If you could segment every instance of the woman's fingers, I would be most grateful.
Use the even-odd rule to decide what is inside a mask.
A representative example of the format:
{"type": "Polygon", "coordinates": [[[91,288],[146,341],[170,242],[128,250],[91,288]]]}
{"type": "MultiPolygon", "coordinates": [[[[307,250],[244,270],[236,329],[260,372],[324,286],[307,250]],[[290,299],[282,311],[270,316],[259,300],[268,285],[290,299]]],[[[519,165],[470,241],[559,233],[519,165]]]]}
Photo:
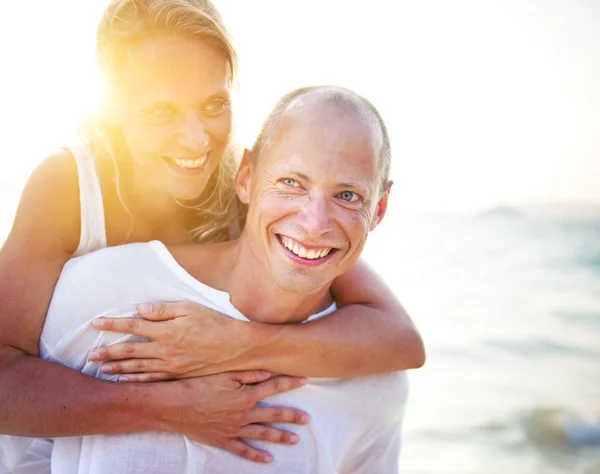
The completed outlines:
{"type": "Polygon", "coordinates": [[[143,303],[138,306],[138,313],[141,318],[134,317],[124,318],[101,317],[94,320],[92,324],[96,329],[136,335],[153,338],[160,334],[163,330],[162,326],[154,324],[157,322],[166,321],[185,316],[195,312],[201,313],[212,311],[193,302],[184,301],[182,302],[166,303],[162,302],[154,303],[143,303]]]}
{"type": "Polygon", "coordinates": [[[277,376],[252,386],[248,386],[246,389],[251,393],[256,403],[257,402],[267,397],[280,393],[299,388],[306,384],[306,379],[298,377],[286,376],[277,376]]]}
{"type": "Polygon", "coordinates": [[[253,462],[270,463],[274,458],[267,452],[259,450],[238,439],[230,439],[220,447],[238,456],[253,462]]]}
{"type": "Polygon", "coordinates": [[[164,381],[173,380],[174,376],[168,373],[144,373],[142,374],[131,374],[121,375],[118,380],[119,382],[138,383],[148,383],[164,381]]]}
{"type": "Polygon", "coordinates": [[[138,306],[138,313],[142,318],[153,321],[163,321],[185,316],[193,312],[195,303],[185,301],[181,302],[173,302],[167,303],[163,302],[151,303],[143,303],[138,306]]]}
{"type": "Polygon", "coordinates": [[[298,409],[286,407],[260,407],[258,406],[250,410],[248,418],[250,424],[263,423],[282,423],[305,424],[310,423],[310,416],[305,412],[298,409]]]}
{"type": "Polygon", "coordinates": [[[133,360],[117,361],[112,361],[102,364],[101,371],[106,374],[131,374],[154,373],[170,373],[172,378],[176,377],[177,374],[173,374],[168,370],[164,361],[157,359],[131,359],[133,360]]]}
{"type": "Polygon", "coordinates": [[[159,357],[159,346],[152,342],[126,342],[107,346],[97,347],[88,352],[88,359],[91,361],[108,361],[130,359],[151,359],[159,357]]]}
{"type": "Polygon", "coordinates": [[[270,372],[262,370],[252,370],[250,371],[244,371],[230,372],[231,378],[235,381],[245,385],[259,383],[269,379],[272,375],[270,372]]]}
{"type": "Polygon", "coordinates": [[[158,336],[163,333],[164,329],[161,324],[154,322],[146,321],[143,319],[135,317],[121,318],[100,317],[93,320],[92,323],[93,327],[99,330],[105,331],[109,331],[146,337],[150,339],[154,339],[158,336]]]}
{"type": "Polygon", "coordinates": [[[297,444],[300,438],[295,434],[288,431],[278,429],[273,427],[260,424],[250,424],[240,430],[240,437],[245,438],[281,444],[297,444]]]}

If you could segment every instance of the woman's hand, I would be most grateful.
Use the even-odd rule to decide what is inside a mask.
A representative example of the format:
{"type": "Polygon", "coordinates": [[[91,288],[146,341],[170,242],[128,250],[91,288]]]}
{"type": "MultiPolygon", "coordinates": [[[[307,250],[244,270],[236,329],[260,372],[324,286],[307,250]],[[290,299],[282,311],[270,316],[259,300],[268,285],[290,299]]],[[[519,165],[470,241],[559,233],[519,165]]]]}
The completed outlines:
{"type": "Polygon", "coordinates": [[[238,368],[230,363],[252,345],[248,322],[236,320],[193,302],[179,302],[175,303],[140,304],[137,311],[142,318],[98,318],[92,322],[97,329],[135,335],[148,338],[148,342],[130,342],[111,345],[94,349],[88,355],[90,360],[104,362],[101,369],[104,373],[121,374],[120,381],[141,382],[152,382],[180,378],[187,378],[227,371],[238,368]]]}
{"type": "Polygon", "coordinates": [[[280,444],[295,445],[299,440],[298,435],[270,426],[264,423],[283,423],[306,424],[310,421],[309,415],[300,410],[292,408],[259,406],[259,402],[269,396],[298,388],[304,384],[304,379],[285,376],[272,377],[268,371],[246,371],[244,372],[229,372],[154,385],[158,391],[158,400],[167,402],[160,408],[166,431],[181,433],[198,442],[223,449],[251,461],[269,463],[273,457],[268,453],[252,447],[244,440],[260,440],[280,444]]]}

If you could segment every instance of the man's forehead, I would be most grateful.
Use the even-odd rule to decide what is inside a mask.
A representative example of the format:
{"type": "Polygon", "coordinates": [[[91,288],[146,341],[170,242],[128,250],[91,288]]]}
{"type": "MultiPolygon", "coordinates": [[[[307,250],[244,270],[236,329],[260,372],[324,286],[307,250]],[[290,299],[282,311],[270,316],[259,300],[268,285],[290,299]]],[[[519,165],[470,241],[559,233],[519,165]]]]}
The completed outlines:
{"type": "Polygon", "coordinates": [[[349,114],[345,111],[329,104],[312,104],[308,106],[301,105],[293,108],[284,115],[278,125],[278,129],[273,135],[273,144],[285,146],[296,141],[309,145],[317,142],[323,146],[336,146],[344,142],[355,146],[362,141],[372,143],[376,141],[376,134],[371,122],[358,114],[349,114]]]}
{"type": "Polygon", "coordinates": [[[263,156],[257,161],[263,164],[263,170],[269,174],[276,173],[299,177],[308,182],[318,182],[334,187],[347,187],[359,189],[366,193],[370,192],[374,186],[373,182],[377,179],[377,158],[373,149],[371,130],[361,121],[354,118],[345,116],[338,111],[332,114],[321,111],[314,116],[306,110],[299,114],[295,114],[282,119],[279,130],[268,147],[262,150],[263,156]]]}
{"type": "Polygon", "coordinates": [[[299,89],[282,98],[265,121],[253,148],[252,166],[263,164],[262,169],[267,170],[267,162],[279,161],[286,156],[305,156],[312,166],[338,166],[331,158],[335,157],[338,161],[348,154],[348,161],[363,167],[358,174],[371,180],[375,174],[376,184],[372,186],[376,191],[385,187],[389,171],[390,149],[386,128],[378,112],[370,102],[350,90],[331,86],[299,89]],[[312,159],[315,155],[323,159],[321,163],[312,159]]]}

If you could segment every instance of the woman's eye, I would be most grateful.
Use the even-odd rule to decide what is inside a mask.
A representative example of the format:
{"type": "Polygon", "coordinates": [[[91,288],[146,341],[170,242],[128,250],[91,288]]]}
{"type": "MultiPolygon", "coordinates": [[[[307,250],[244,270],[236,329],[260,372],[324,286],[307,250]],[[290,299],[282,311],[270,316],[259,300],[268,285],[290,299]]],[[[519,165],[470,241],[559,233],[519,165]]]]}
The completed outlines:
{"type": "Polygon", "coordinates": [[[349,202],[357,201],[359,196],[355,193],[350,191],[342,191],[339,195],[340,199],[349,202]]]}
{"type": "Polygon", "coordinates": [[[158,118],[165,118],[170,116],[174,113],[173,109],[172,109],[168,107],[162,107],[154,109],[153,109],[150,114],[158,118]]]}
{"type": "Polygon", "coordinates": [[[299,185],[296,180],[289,178],[283,178],[281,181],[284,185],[292,187],[296,187],[299,186],[299,185]]]}
{"type": "Polygon", "coordinates": [[[231,105],[227,102],[222,100],[215,100],[206,104],[204,108],[205,111],[211,113],[218,113],[222,111],[228,106],[231,105]]]}
{"type": "Polygon", "coordinates": [[[165,106],[150,108],[141,114],[140,117],[149,123],[154,124],[162,124],[167,122],[172,119],[176,112],[173,108],[165,106]]]}

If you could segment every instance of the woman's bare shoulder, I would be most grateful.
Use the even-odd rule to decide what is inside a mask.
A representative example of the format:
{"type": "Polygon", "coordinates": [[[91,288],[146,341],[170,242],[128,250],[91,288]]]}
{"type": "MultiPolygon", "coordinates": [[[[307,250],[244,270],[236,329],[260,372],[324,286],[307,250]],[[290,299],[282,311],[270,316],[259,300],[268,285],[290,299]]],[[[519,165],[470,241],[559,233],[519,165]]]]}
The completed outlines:
{"type": "Polygon", "coordinates": [[[46,158],[34,169],[27,182],[22,193],[7,244],[16,240],[27,244],[30,251],[50,249],[55,250],[62,250],[67,253],[75,251],[79,243],[80,221],[79,187],[77,166],[73,157],[67,149],[61,149],[46,158]]]}
{"type": "Polygon", "coordinates": [[[38,355],[38,342],[52,292],[64,264],[76,249],[79,242],[79,189],[76,163],[68,151],[60,151],[43,160],[31,174],[23,191],[11,230],[0,251],[0,281],[4,282],[0,287],[0,342],[10,345],[32,355],[38,355]]]}

